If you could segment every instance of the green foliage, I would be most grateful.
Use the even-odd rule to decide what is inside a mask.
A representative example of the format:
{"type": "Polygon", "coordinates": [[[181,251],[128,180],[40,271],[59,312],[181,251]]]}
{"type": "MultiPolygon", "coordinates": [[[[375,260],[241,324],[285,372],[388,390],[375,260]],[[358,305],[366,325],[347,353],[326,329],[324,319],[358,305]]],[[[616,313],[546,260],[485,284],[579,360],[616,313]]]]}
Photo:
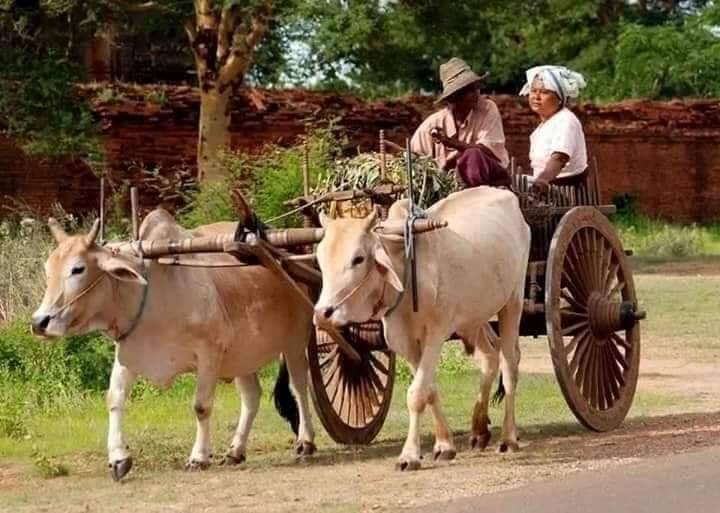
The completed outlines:
{"type": "MultiPolygon", "coordinates": [[[[304,144],[308,145],[310,189],[317,183],[318,177],[332,167],[341,147],[333,136],[332,129],[315,131],[300,144],[288,149],[276,147],[265,157],[255,162],[253,171],[254,181],[252,192],[253,206],[261,219],[270,220],[286,212],[288,208],[283,205],[285,201],[303,195],[304,144]]],[[[279,227],[299,226],[301,222],[300,216],[296,215],[280,219],[272,225],[279,227]]]]}
{"type": "Polygon", "coordinates": [[[295,21],[297,40],[307,45],[304,59],[296,71],[297,81],[319,81],[319,86],[334,89],[351,89],[369,96],[392,95],[410,91],[439,91],[438,66],[452,56],[463,57],[475,70],[491,72],[484,84],[489,91],[516,93],[524,81],[524,71],[534,65],[548,63],[563,64],[583,72],[589,80],[584,99],[608,100],[632,97],[664,98],[676,96],[717,96],[717,37],[707,28],[719,24],[720,8],[706,0],[662,2],[599,2],[595,0],[520,0],[508,7],[507,2],[478,0],[450,4],[437,0],[382,2],[373,1],[307,0],[301,4],[295,21]]]}
{"type": "Polygon", "coordinates": [[[74,84],[80,76],[78,67],[56,50],[40,55],[17,49],[3,49],[0,53],[0,69],[4,70],[0,81],[0,121],[9,133],[20,138],[26,152],[33,154],[52,157],[69,155],[88,159],[91,164],[99,165],[101,157],[95,122],[87,105],[75,93],[74,84]]]}
{"type": "MultiPolygon", "coordinates": [[[[262,155],[247,155],[240,153],[227,153],[223,159],[228,173],[226,180],[216,183],[203,183],[179,218],[181,224],[190,228],[214,222],[232,220],[237,218],[230,196],[230,191],[234,188],[238,187],[247,193],[255,211],[261,219],[268,221],[286,212],[285,201],[303,194],[303,172],[305,144],[307,144],[310,165],[309,169],[311,189],[315,184],[318,176],[326,172],[333,165],[342,145],[335,139],[332,128],[315,130],[297,145],[289,148],[270,145],[262,155]]],[[[297,215],[283,218],[271,223],[275,227],[298,226],[301,218],[297,215]]]]}
{"type": "Polygon", "coordinates": [[[32,457],[33,455],[33,465],[36,472],[41,478],[48,479],[70,475],[68,467],[61,463],[55,458],[49,456],[36,447],[34,447],[32,457]]]}
{"type": "MultiPolygon", "coordinates": [[[[381,169],[381,159],[379,153],[362,153],[354,157],[339,159],[319,177],[314,192],[320,194],[336,191],[371,188],[382,184],[381,169]]],[[[453,192],[458,191],[458,183],[453,175],[439,169],[433,159],[425,156],[414,156],[413,160],[414,170],[414,187],[416,204],[421,207],[426,207],[446,197],[453,192]]],[[[407,162],[404,153],[397,155],[386,155],[386,172],[385,179],[397,184],[405,184],[407,180],[407,162]]]]}
{"type": "Polygon", "coordinates": [[[167,95],[164,90],[158,89],[153,89],[146,94],[145,98],[148,102],[157,104],[161,105],[165,105],[168,101],[167,95]]]}
{"type": "Polygon", "coordinates": [[[234,183],[234,176],[229,174],[226,179],[220,182],[203,182],[188,204],[179,214],[178,221],[184,227],[190,229],[202,225],[223,221],[234,220],[237,216],[230,197],[230,192],[234,183]]]}
{"type": "Polygon", "coordinates": [[[687,22],[683,24],[671,24],[653,27],[648,27],[632,24],[623,27],[615,48],[615,72],[611,87],[612,98],[620,99],[630,97],[658,98],[683,97],[711,97],[720,95],[720,40],[706,27],[700,24],[687,22]]]}

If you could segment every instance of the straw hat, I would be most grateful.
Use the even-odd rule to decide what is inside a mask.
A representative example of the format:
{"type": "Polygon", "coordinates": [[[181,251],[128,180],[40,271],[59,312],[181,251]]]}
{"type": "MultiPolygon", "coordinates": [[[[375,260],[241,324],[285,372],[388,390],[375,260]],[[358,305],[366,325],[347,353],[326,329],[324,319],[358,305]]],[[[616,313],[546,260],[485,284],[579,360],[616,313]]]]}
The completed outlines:
{"type": "Polygon", "coordinates": [[[462,89],[486,78],[488,74],[478,75],[471,70],[469,66],[464,60],[457,58],[451,58],[449,61],[441,65],[439,69],[440,79],[443,85],[443,89],[442,93],[436,102],[441,102],[462,89]]]}

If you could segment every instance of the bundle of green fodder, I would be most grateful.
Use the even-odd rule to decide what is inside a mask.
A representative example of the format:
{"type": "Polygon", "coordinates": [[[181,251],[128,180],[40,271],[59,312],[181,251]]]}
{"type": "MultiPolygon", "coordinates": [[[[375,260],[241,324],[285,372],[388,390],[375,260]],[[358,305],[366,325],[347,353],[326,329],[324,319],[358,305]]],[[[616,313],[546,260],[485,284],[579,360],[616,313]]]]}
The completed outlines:
{"type": "MultiPolygon", "coordinates": [[[[314,193],[319,194],[338,191],[370,189],[382,183],[381,174],[380,153],[362,153],[352,158],[337,160],[335,166],[319,177],[314,193]]],[[[439,169],[433,159],[428,157],[413,155],[415,203],[422,207],[426,207],[447,196],[460,188],[453,174],[439,169]]],[[[386,171],[385,180],[401,185],[407,185],[407,161],[405,153],[385,155],[386,171]]],[[[362,215],[368,208],[360,208],[357,214],[362,215]]],[[[363,205],[367,202],[355,201],[356,206],[363,205]]]]}

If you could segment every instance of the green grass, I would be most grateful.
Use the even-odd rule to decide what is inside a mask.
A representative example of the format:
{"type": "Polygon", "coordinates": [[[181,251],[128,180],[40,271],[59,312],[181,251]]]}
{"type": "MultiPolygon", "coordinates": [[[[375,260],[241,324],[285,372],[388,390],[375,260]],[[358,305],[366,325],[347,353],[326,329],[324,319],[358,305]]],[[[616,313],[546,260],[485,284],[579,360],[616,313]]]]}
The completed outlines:
{"type": "MultiPolygon", "coordinates": [[[[36,414],[26,422],[29,434],[21,439],[0,438],[0,454],[6,459],[26,467],[39,455],[64,468],[72,475],[101,475],[105,473],[107,416],[102,395],[97,393],[88,397],[85,402],[69,410],[51,415],[36,414]]],[[[129,402],[123,431],[135,459],[135,472],[142,474],[182,468],[194,440],[195,426],[191,405],[193,378],[185,378],[166,393],[147,393],[129,402]]],[[[531,375],[521,376],[517,404],[517,419],[525,436],[532,437],[541,434],[568,434],[583,430],[568,411],[553,375],[531,375]]],[[[264,396],[259,415],[252,433],[247,466],[251,468],[288,463],[292,460],[293,436],[287,425],[275,412],[270,401],[271,377],[267,376],[263,381],[264,396]]],[[[438,379],[444,408],[451,426],[458,433],[466,433],[469,429],[471,414],[479,384],[479,372],[469,367],[458,371],[467,364],[454,362],[451,370],[442,369],[438,379]]],[[[213,445],[216,454],[222,454],[231,439],[237,419],[239,402],[232,385],[220,384],[212,419],[213,445]]],[[[391,411],[377,440],[378,445],[397,445],[404,437],[407,427],[407,411],[405,405],[406,381],[396,383],[391,411]]],[[[663,412],[684,399],[679,397],[638,394],[632,412],[633,417],[663,412]]],[[[328,458],[371,458],[375,453],[337,445],[331,441],[315,417],[318,434],[318,445],[328,458]]],[[[495,429],[503,421],[502,407],[492,407],[490,414],[495,429]]],[[[460,358],[460,348],[451,345],[446,362],[460,358]]],[[[424,416],[423,432],[430,433],[432,427],[429,414],[424,416]]]]}
{"type": "Polygon", "coordinates": [[[717,334],[717,317],[720,310],[720,275],[711,276],[696,274],[675,276],[651,275],[640,275],[636,277],[639,300],[643,309],[647,311],[648,316],[642,325],[644,349],[645,354],[669,357],[677,356],[685,360],[704,362],[718,361],[720,357],[720,338],[717,334]]]}
{"type": "MultiPolygon", "coordinates": [[[[0,437],[0,455],[33,472],[33,461],[45,456],[51,463],[66,467],[71,475],[100,475],[105,473],[107,416],[103,392],[97,391],[75,396],[69,401],[45,407],[41,404],[31,407],[17,398],[22,430],[10,436],[0,437]]],[[[649,317],[643,324],[643,356],[679,357],[686,361],[712,361],[720,356],[720,340],[714,334],[717,313],[720,309],[717,291],[720,286],[720,276],[683,276],[639,275],[637,280],[639,298],[649,317]]],[[[182,468],[194,440],[195,423],[191,407],[194,377],[182,377],[169,391],[160,391],[144,382],[137,383],[129,402],[124,431],[136,462],[135,471],[141,474],[182,468]]],[[[522,364],[517,407],[518,422],[525,436],[567,434],[582,430],[566,406],[553,375],[524,374],[522,364]]],[[[469,429],[471,412],[479,386],[479,373],[471,360],[463,355],[460,344],[447,344],[438,375],[444,408],[453,429],[461,434],[469,429]]],[[[273,409],[270,396],[275,370],[272,366],[262,373],[264,394],[256,426],[251,436],[248,468],[292,462],[293,437],[288,427],[273,409]]],[[[238,417],[239,400],[232,385],[220,384],[212,420],[214,453],[222,454],[230,440],[238,417]]],[[[396,448],[408,428],[404,397],[409,374],[401,363],[392,408],[377,441],[381,446],[389,444],[396,448]]],[[[637,393],[631,416],[642,416],[667,413],[683,403],[685,397],[637,393]]],[[[329,458],[372,458],[376,452],[339,446],[332,442],[316,418],[318,445],[329,458]]],[[[62,355],[58,345],[43,344],[31,350],[32,340],[22,340],[38,363],[53,355],[62,355]]],[[[547,352],[544,339],[524,343],[525,352],[547,352]]],[[[503,411],[494,407],[491,412],[494,427],[502,421],[503,411]]],[[[424,432],[431,432],[430,417],[424,417],[424,432]]]]}
{"type": "Polygon", "coordinates": [[[712,255],[720,255],[720,224],[699,225],[695,224],[685,225],[668,223],[664,221],[637,215],[617,216],[613,221],[625,247],[633,250],[635,255],[643,257],[657,258],[674,260],[712,255]]]}

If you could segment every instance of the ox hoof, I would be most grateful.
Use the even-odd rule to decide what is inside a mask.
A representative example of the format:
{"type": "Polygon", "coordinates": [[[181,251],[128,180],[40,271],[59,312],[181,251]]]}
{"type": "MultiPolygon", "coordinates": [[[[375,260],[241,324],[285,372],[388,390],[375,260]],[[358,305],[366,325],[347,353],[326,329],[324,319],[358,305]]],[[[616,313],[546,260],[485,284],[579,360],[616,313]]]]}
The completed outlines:
{"type": "Polygon", "coordinates": [[[210,466],[210,461],[189,460],[185,466],[185,470],[190,471],[207,470],[210,466]]]}
{"type": "Polygon", "coordinates": [[[435,461],[449,461],[455,459],[456,455],[456,450],[452,448],[447,449],[439,450],[441,449],[435,449],[433,453],[433,457],[435,461]]]}
{"type": "Polygon", "coordinates": [[[311,442],[303,441],[305,442],[298,443],[296,447],[296,455],[299,457],[311,456],[317,451],[316,446],[311,442]]]}
{"type": "Polygon", "coordinates": [[[491,439],[491,435],[489,431],[488,432],[477,434],[472,435],[470,438],[470,445],[472,449],[476,449],[483,450],[487,447],[491,439]]]}
{"type": "Polygon", "coordinates": [[[400,471],[418,471],[421,467],[421,463],[419,459],[401,457],[396,464],[396,469],[400,471]]]}
{"type": "Polygon", "coordinates": [[[112,462],[108,465],[110,469],[112,479],[116,482],[120,481],[127,473],[131,470],[133,463],[132,457],[128,457],[121,460],[117,460],[112,462]]]}
{"type": "Polygon", "coordinates": [[[505,441],[507,442],[502,442],[498,447],[497,451],[499,452],[497,453],[513,453],[519,451],[519,447],[517,443],[515,442],[505,441]]]}
{"type": "Polygon", "coordinates": [[[232,466],[241,464],[245,462],[246,458],[245,454],[241,454],[236,456],[230,453],[226,453],[223,457],[218,465],[223,465],[232,466]]]}

